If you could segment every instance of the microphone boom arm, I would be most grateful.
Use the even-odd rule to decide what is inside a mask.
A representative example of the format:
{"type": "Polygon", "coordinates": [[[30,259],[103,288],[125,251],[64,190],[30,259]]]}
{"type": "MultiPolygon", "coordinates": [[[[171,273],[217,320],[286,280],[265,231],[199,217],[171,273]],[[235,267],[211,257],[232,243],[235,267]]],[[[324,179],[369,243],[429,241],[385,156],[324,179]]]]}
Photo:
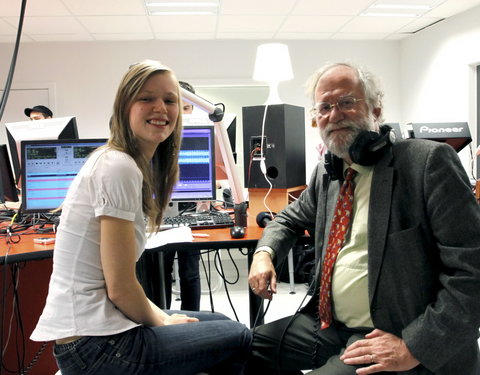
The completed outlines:
{"type": "Polygon", "coordinates": [[[223,119],[224,115],[223,109],[215,105],[195,94],[183,88],[180,87],[182,99],[199,108],[208,114],[210,119],[214,123],[215,131],[215,137],[218,143],[222,158],[225,165],[226,172],[235,205],[235,224],[237,225],[246,227],[247,225],[246,219],[247,215],[246,211],[247,206],[236,168],[232,150],[224,123],[223,119]]]}

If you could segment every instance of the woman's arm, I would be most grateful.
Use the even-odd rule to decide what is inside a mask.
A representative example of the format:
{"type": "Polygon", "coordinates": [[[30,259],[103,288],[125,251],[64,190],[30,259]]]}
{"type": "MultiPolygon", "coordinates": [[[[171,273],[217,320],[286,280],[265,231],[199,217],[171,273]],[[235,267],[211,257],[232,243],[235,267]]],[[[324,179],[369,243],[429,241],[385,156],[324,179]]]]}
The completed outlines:
{"type": "Polygon", "coordinates": [[[107,216],[100,216],[101,230],[100,248],[102,265],[108,296],[118,309],[135,322],[150,326],[156,326],[192,322],[198,320],[184,315],[175,315],[170,316],[149,301],[136,277],[136,246],[134,222],[107,216]]]}

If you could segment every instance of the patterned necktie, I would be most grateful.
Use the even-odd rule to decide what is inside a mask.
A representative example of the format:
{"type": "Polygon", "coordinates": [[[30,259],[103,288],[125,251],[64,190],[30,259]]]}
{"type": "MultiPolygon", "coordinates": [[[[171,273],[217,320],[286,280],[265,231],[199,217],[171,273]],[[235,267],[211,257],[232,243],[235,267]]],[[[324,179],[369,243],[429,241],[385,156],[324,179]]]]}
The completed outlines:
{"type": "Polygon", "coordinates": [[[353,195],[354,187],[353,178],[357,172],[349,167],[346,171],[345,180],[341,187],[337,201],[334,214],[325,256],[322,268],[322,272],[319,305],[319,310],[321,325],[321,329],[329,328],[332,320],[331,291],[332,275],[333,269],[338,253],[342,247],[345,239],[345,235],[349,226],[353,203],[353,195]]]}

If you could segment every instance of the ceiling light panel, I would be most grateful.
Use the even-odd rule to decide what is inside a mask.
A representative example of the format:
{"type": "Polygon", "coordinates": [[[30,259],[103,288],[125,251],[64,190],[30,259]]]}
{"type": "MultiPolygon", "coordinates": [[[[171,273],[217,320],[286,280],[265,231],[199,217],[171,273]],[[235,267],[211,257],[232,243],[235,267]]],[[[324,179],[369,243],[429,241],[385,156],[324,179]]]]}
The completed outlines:
{"type": "Polygon", "coordinates": [[[378,0],[372,4],[361,13],[361,16],[372,16],[395,17],[419,17],[445,2],[447,0],[378,0]]]}

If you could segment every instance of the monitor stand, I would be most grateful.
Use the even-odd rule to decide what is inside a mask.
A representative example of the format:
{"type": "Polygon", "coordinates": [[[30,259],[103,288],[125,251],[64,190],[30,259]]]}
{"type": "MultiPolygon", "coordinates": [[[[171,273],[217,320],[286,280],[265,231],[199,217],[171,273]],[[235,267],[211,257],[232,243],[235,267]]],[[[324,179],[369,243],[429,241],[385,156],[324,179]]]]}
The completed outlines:
{"type": "MultiPolygon", "coordinates": [[[[185,203],[183,202],[171,201],[168,205],[164,212],[164,217],[171,217],[178,216],[181,211],[179,208],[179,203],[185,203]]],[[[201,214],[210,213],[211,200],[205,200],[205,201],[201,201],[195,202],[196,206],[195,213],[197,214],[201,214]]]]}
{"type": "Polygon", "coordinates": [[[168,205],[164,212],[163,217],[171,217],[178,216],[179,212],[179,210],[178,206],[179,202],[174,202],[170,201],[168,205]]]}
{"type": "Polygon", "coordinates": [[[210,212],[211,201],[209,200],[205,200],[207,201],[198,201],[196,204],[196,212],[197,214],[208,213],[210,212]]]}

